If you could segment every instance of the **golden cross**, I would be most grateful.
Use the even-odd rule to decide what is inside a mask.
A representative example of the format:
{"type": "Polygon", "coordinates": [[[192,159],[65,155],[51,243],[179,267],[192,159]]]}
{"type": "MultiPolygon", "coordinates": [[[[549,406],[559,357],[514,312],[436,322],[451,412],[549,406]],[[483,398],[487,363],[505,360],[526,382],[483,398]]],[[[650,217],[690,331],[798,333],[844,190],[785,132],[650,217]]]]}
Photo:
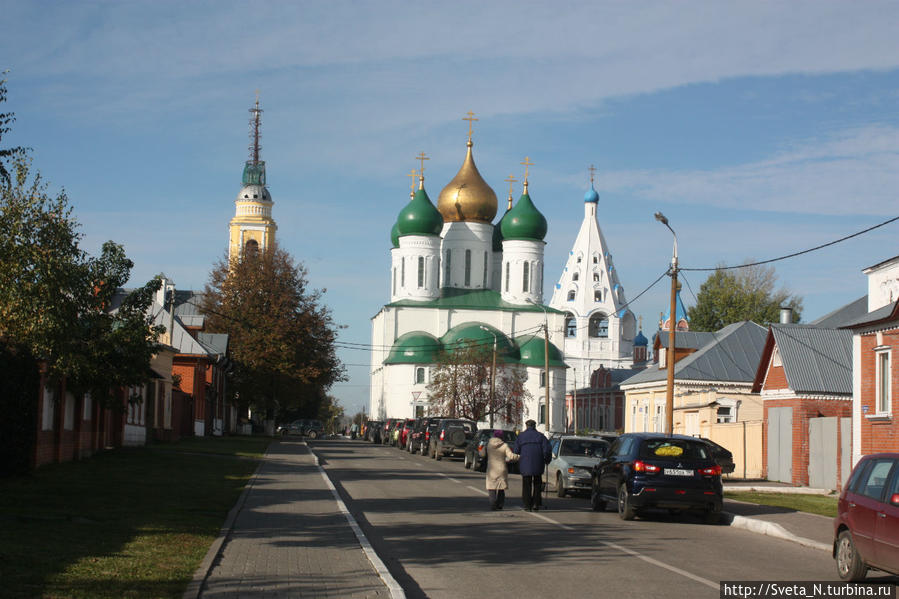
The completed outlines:
{"type": "Polygon", "coordinates": [[[420,161],[421,165],[420,170],[420,176],[423,177],[423,174],[425,169],[424,165],[424,161],[429,159],[422,150],[419,155],[415,157],[420,161]]]}
{"type": "Polygon", "coordinates": [[[503,180],[509,183],[509,195],[511,198],[513,191],[513,183],[518,181],[517,180],[511,173],[508,178],[507,178],[503,180]]]}
{"type": "Polygon", "coordinates": [[[591,164],[588,170],[590,171],[591,185],[592,186],[594,182],[594,176],[596,169],[592,164],[591,164]]]}
{"type": "Polygon", "coordinates": [[[468,141],[471,142],[473,130],[472,126],[474,121],[478,121],[480,119],[474,118],[474,114],[472,111],[468,111],[467,114],[468,116],[461,119],[469,121],[468,141]]]}
{"type": "Polygon", "coordinates": [[[410,172],[410,173],[406,175],[412,178],[412,181],[410,190],[414,195],[415,184],[416,180],[417,170],[413,168],[410,172]]]}
{"type": "Polygon", "coordinates": [[[524,181],[525,185],[527,184],[529,176],[529,166],[531,166],[535,164],[529,161],[529,157],[526,156],[524,161],[519,164],[521,164],[526,166],[525,174],[524,177],[524,181]]]}

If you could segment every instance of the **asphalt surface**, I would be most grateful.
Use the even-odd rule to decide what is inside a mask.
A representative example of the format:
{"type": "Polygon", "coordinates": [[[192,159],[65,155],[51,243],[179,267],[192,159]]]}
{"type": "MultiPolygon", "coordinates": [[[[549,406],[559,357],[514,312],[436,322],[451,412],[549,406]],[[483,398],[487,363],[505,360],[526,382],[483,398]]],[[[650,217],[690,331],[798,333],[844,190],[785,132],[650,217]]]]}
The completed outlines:
{"type": "Polygon", "coordinates": [[[614,512],[594,513],[586,498],[545,498],[546,510],[534,513],[521,510],[520,477],[511,474],[505,510],[490,511],[482,473],[464,470],[461,459],[437,461],[384,446],[349,440],[317,441],[286,440],[272,445],[268,456],[196,578],[185,597],[459,597],[463,596],[522,597],[595,596],[620,593],[629,597],[719,597],[719,581],[838,581],[832,557],[825,549],[830,537],[830,518],[790,519],[790,513],[749,507],[716,525],[707,525],[692,516],[674,517],[661,513],[624,523],[614,512]],[[781,519],[785,537],[740,525],[758,523],[763,529],[773,515],[781,519]],[[804,545],[793,531],[817,538],[804,545]]]}

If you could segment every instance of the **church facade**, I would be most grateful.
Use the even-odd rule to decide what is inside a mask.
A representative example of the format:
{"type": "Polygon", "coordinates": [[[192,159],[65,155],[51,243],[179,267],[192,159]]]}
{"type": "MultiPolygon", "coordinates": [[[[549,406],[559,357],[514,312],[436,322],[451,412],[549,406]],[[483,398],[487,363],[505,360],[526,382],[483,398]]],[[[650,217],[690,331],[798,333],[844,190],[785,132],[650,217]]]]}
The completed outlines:
{"type": "MultiPolygon", "coordinates": [[[[521,420],[534,419],[541,431],[564,429],[563,403],[566,385],[566,365],[562,358],[562,313],[543,304],[544,247],[547,224],[530,197],[526,172],[522,196],[514,204],[510,192],[507,209],[497,221],[497,196],[475,167],[470,129],[467,150],[459,172],[441,191],[435,208],[426,191],[423,175],[394,224],[390,237],[389,300],[372,319],[371,387],[369,413],[373,419],[416,417],[435,414],[430,410],[428,389],[442,352],[451,352],[463,342],[497,348],[504,358],[497,368],[516,368],[523,372],[528,396],[521,420]],[[549,329],[549,374],[545,373],[544,325],[549,329]],[[549,385],[550,413],[545,410],[546,385],[549,385]]],[[[521,427],[522,422],[497,422],[495,426],[521,427]]]]}

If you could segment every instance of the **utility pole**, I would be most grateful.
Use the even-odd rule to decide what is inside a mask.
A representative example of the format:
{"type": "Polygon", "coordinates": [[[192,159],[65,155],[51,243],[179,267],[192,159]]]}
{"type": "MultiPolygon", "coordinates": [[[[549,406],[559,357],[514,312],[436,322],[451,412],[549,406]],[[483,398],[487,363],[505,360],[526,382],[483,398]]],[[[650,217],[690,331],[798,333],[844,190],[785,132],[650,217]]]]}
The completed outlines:
{"type": "Polygon", "coordinates": [[[674,434],[673,425],[674,374],[676,354],[676,326],[677,322],[676,309],[677,279],[678,260],[677,249],[677,238],[675,233],[668,223],[668,219],[658,211],[655,215],[656,220],[663,223],[672,233],[674,237],[674,244],[671,265],[671,282],[669,324],[669,337],[666,364],[667,370],[666,407],[666,434],[674,434]]]}
{"type": "Polygon", "coordinates": [[[489,407],[489,425],[492,430],[494,426],[495,398],[495,377],[496,369],[497,347],[497,335],[492,330],[482,325],[479,328],[493,335],[494,340],[493,342],[492,363],[490,384],[489,407]]]}

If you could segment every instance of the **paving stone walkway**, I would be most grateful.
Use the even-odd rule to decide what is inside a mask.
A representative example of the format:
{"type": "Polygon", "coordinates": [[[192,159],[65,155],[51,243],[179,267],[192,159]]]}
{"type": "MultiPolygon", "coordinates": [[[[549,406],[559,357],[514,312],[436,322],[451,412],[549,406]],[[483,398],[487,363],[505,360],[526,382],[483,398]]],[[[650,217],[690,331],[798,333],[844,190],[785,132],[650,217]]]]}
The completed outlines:
{"type": "Polygon", "coordinates": [[[389,598],[391,593],[370,562],[317,466],[307,446],[299,441],[284,441],[272,444],[251,485],[245,492],[229,533],[212,548],[218,557],[207,557],[211,567],[205,580],[186,595],[205,599],[224,598],[389,598]]]}

